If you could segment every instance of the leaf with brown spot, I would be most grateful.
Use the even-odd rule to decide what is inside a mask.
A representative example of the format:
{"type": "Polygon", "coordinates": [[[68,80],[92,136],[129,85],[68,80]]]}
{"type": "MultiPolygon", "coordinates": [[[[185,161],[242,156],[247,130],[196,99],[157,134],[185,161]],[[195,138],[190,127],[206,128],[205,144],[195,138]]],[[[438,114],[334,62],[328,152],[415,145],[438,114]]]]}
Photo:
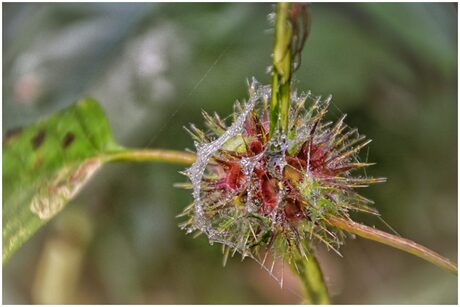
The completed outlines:
{"type": "Polygon", "coordinates": [[[31,142],[34,150],[38,149],[43,143],[45,139],[46,135],[46,132],[43,130],[39,130],[36,135],[32,138],[31,142]]]}
{"type": "Polygon", "coordinates": [[[102,165],[107,161],[110,154],[118,152],[123,149],[114,142],[107,119],[98,103],[92,99],[83,99],[70,107],[30,126],[22,129],[16,129],[6,134],[3,144],[3,227],[2,231],[3,247],[3,262],[9,259],[14,252],[42,226],[59,212],[75,196],[102,165]]]}
{"type": "Polygon", "coordinates": [[[64,137],[63,141],[62,142],[62,147],[65,149],[69,146],[71,145],[75,138],[75,134],[71,133],[73,132],[68,132],[64,137]]]}

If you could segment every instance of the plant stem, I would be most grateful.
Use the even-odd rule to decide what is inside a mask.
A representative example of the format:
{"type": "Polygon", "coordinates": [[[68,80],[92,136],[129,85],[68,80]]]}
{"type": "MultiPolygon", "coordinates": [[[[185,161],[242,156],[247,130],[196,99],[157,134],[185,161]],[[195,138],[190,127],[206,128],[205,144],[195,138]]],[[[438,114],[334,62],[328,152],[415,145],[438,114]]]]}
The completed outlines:
{"type": "MultiPolygon", "coordinates": [[[[410,240],[399,237],[353,221],[331,216],[326,220],[330,225],[370,240],[376,241],[412,254],[421,258],[439,267],[449,271],[457,275],[458,271],[457,265],[448,259],[425,247],[410,240]]],[[[176,164],[191,165],[196,159],[196,154],[180,151],[157,149],[127,149],[111,153],[105,155],[105,159],[110,162],[126,161],[141,162],[162,162],[176,164]]],[[[312,289],[320,289],[321,283],[326,290],[323,282],[321,272],[312,252],[310,257],[311,261],[300,265],[296,263],[300,271],[300,267],[306,269],[301,272],[293,271],[300,277],[305,288],[310,292],[307,287],[306,281],[312,282],[312,289]]]]}
{"type": "Polygon", "coordinates": [[[458,270],[457,265],[448,259],[427,248],[416,243],[410,240],[399,237],[352,221],[341,218],[333,217],[329,217],[327,222],[331,225],[364,238],[382,243],[401,250],[419,257],[439,267],[449,271],[456,275],[458,274],[458,270]]]}
{"type": "MultiPolygon", "coordinates": [[[[282,133],[288,133],[288,118],[290,103],[291,83],[293,68],[293,59],[292,46],[294,31],[290,16],[291,3],[282,2],[277,5],[273,54],[272,91],[270,106],[270,137],[278,130],[282,133]]],[[[296,255],[292,265],[294,271],[302,282],[305,302],[312,304],[329,304],[329,298],[320,267],[313,254],[309,252],[308,260],[303,257],[296,255]]]]}
{"type": "Polygon", "coordinates": [[[310,249],[306,251],[308,259],[302,256],[298,253],[295,254],[291,260],[291,269],[298,277],[301,281],[304,295],[304,299],[303,304],[330,304],[330,300],[327,289],[320,266],[314,254],[310,249]]]}
{"type": "Polygon", "coordinates": [[[157,149],[126,149],[128,150],[119,151],[107,154],[105,157],[107,161],[114,162],[124,161],[141,162],[146,162],[150,161],[155,162],[162,162],[176,164],[180,164],[189,165],[196,161],[196,154],[180,151],[157,149]]]}
{"type": "Polygon", "coordinates": [[[293,36],[293,32],[292,25],[289,20],[289,15],[290,3],[284,2],[277,5],[275,28],[275,35],[273,53],[272,91],[270,106],[270,136],[274,133],[277,128],[280,128],[281,132],[287,132],[288,128],[288,116],[290,97],[290,89],[293,65],[292,62],[291,43],[293,36]]]}

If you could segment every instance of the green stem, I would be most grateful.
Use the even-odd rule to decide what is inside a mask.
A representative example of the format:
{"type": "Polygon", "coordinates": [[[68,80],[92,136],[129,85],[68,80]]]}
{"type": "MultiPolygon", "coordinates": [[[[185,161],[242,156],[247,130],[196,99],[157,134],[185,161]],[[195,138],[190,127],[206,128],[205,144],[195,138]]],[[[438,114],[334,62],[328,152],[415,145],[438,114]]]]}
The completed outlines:
{"type": "MultiPolygon", "coordinates": [[[[278,130],[282,133],[288,133],[288,118],[290,102],[291,83],[293,68],[293,59],[292,46],[294,31],[290,16],[291,3],[282,2],[277,5],[273,54],[272,91],[270,106],[270,135],[272,136],[278,130]]],[[[309,252],[308,260],[298,254],[293,261],[293,270],[297,275],[303,284],[305,302],[313,304],[329,304],[329,299],[326,286],[323,279],[320,267],[313,254],[309,252]]]]}
{"type": "Polygon", "coordinates": [[[329,217],[327,222],[331,225],[364,238],[382,243],[401,250],[419,257],[439,267],[451,272],[456,275],[458,274],[458,270],[457,265],[448,259],[427,248],[407,239],[402,238],[358,223],[340,218],[334,217],[329,217]]]}
{"type": "Polygon", "coordinates": [[[196,154],[180,151],[157,149],[126,149],[126,150],[110,153],[105,155],[106,161],[115,162],[123,162],[127,161],[138,162],[162,162],[174,164],[180,164],[189,165],[196,161],[196,154]]]}
{"type": "Polygon", "coordinates": [[[291,265],[291,269],[298,277],[302,284],[304,299],[304,304],[330,304],[330,300],[327,289],[320,266],[315,256],[311,250],[307,250],[307,258],[303,257],[297,253],[293,257],[291,265]]]}
{"type": "Polygon", "coordinates": [[[275,28],[275,35],[273,53],[272,91],[270,106],[270,135],[273,135],[277,128],[286,133],[288,129],[288,116],[290,97],[290,89],[293,66],[292,61],[291,45],[293,34],[292,24],[289,20],[290,3],[283,2],[277,5],[275,28]]]}

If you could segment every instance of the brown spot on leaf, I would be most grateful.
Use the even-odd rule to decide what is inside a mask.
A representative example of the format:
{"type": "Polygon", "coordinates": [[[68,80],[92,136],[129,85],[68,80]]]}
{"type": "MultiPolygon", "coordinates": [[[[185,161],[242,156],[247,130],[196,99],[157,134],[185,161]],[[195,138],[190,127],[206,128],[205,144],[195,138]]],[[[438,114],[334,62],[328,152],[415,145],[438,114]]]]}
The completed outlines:
{"type": "Polygon", "coordinates": [[[62,141],[62,147],[65,149],[69,146],[71,145],[75,138],[75,134],[71,132],[67,132],[62,141]]]}
{"type": "Polygon", "coordinates": [[[23,128],[21,127],[17,127],[15,128],[14,128],[7,130],[4,136],[3,141],[3,145],[5,145],[9,143],[12,139],[18,136],[22,133],[23,128]]]}
{"type": "Polygon", "coordinates": [[[31,140],[32,144],[34,150],[38,149],[42,144],[44,142],[46,134],[44,130],[40,130],[31,140]]]}

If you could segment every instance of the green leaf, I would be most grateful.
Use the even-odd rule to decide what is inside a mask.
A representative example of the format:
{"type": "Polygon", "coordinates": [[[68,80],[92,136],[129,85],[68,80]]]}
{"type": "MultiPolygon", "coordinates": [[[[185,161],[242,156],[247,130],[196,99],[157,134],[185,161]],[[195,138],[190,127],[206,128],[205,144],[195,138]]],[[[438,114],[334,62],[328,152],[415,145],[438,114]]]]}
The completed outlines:
{"type": "Polygon", "coordinates": [[[7,132],[3,142],[3,228],[2,232],[3,246],[2,260],[4,264],[17,249],[23,245],[37,230],[64,208],[67,202],[71,200],[102,165],[108,161],[109,153],[120,152],[123,148],[117,145],[113,140],[108,122],[99,104],[94,99],[84,99],[79,101],[74,105],[46,119],[25,128],[7,132]]]}

